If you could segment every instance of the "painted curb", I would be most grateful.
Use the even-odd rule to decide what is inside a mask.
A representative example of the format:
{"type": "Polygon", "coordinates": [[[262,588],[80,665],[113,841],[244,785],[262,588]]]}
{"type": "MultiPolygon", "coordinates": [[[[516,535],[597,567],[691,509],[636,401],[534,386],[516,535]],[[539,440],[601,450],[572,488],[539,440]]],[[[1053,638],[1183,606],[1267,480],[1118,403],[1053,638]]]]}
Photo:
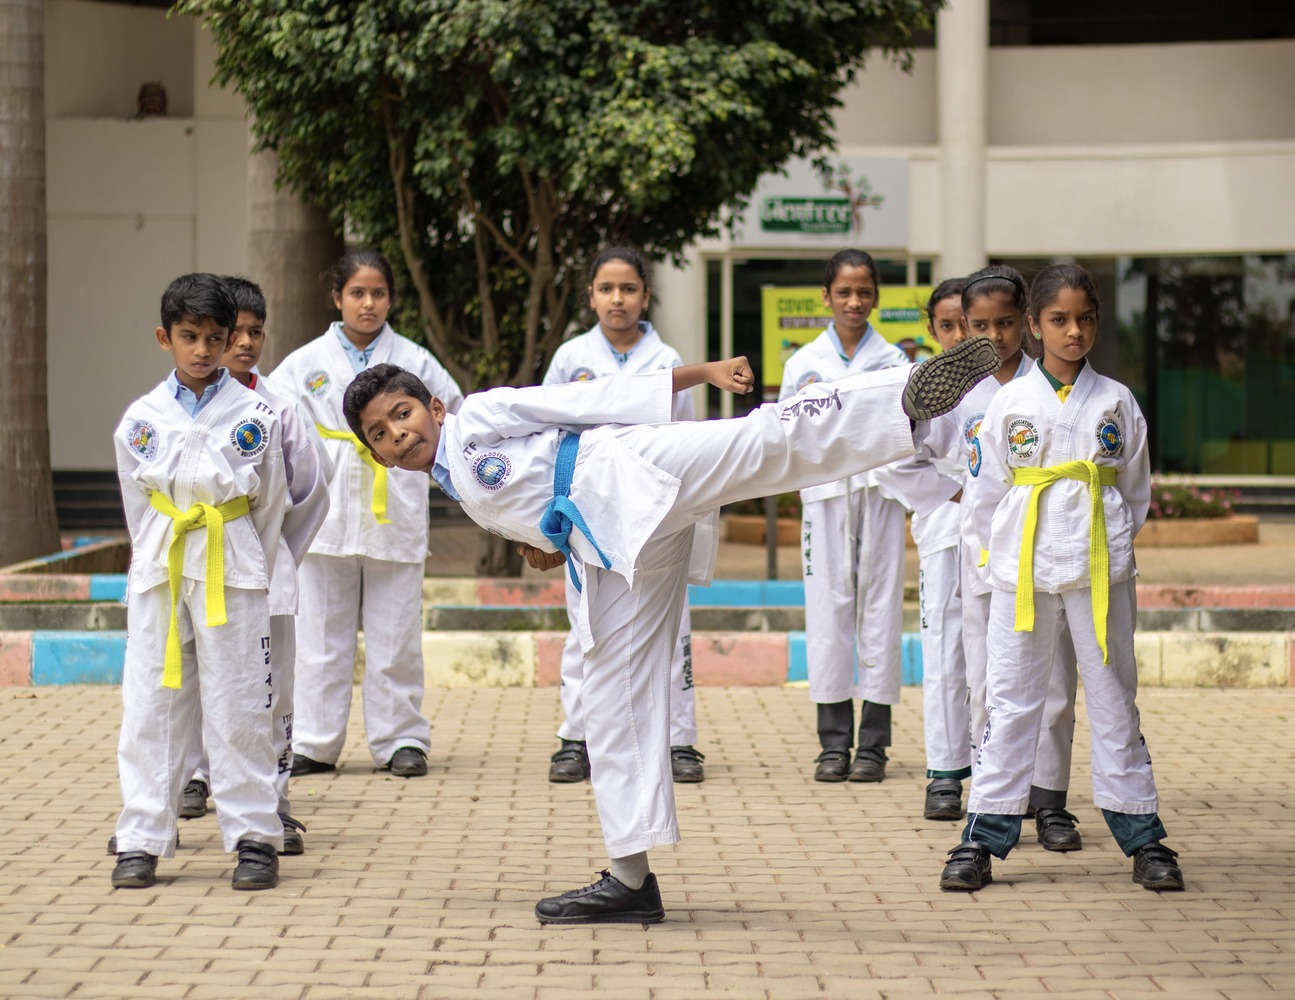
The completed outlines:
{"type": "MultiPolygon", "coordinates": [[[[1295,632],[1245,632],[1212,633],[1142,632],[1134,637],[1140,684],[1156,687],[1189,687],[1254,688],[1295,686],[1295,632]]],[[[422,634],[426,684],[432,687],[556,686],[560,681],[560,657],[566,633],[553,631],[463,632],[438,631],[422,634]]],[[[122,683],[126,632],[33,631],[0,633],[0,686],[122,683]]],[[[804,684],[807,680],[805,633],[694,632],[692,643],[695,682],[707,686],[804,684]]],[[[916,687],[923,681],[920,635],[904,632],[901,643],[901,683],[916,687]]],[[[358,683],[363,675],[363,638],[354,675],[358,683]]]]}

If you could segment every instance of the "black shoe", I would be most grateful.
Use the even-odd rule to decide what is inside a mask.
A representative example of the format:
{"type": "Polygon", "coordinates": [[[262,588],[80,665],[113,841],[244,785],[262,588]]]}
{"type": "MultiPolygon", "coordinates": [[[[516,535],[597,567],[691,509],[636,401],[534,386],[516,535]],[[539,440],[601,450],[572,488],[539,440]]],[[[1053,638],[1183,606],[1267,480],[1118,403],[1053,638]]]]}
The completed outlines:
{"type": "Polygon", "coordinates": [[[930,419],[954,409],[972,387],[999,368],[1000,360],[992,343],[986,337],[972,337],[914,367],[903,391],[902,406],[905,413],[911,420],[930,419]]]}
{"type": "Polygon", "coordinates": [[[249,840],[243,840],[238,843],[238,862],[232,876],[232,888],[239,890],[256,890],[273,888],[279,883],[279,869],[277,852],[271,845],[249,840]]]}
{"type": "Polygon", "coordinates": [[[949,859],[944,868],[940,881],[940,889],[945,890],[977,890],[992,882],[992,860],[989,851],[981,845],[973,841],[965,841],[952,850],[948,852],[949,859]]]}
{"type": "Polygon", "coordinates": [[[670,750],[671,756],[672,778],[675,783],[701,783],[704,779],[704,770],[703,765],[704,755],[692,746],[672,746],[670,750]]]}
{"type": "Polygon", "coordinates": [[[195,779],[187,783],[183,790],[179,814],[180,818],[196,818],[204,816],[208,812],[207,801],[209,793],[208,785],[201,780],[195,779]]]}
{"type": "Polygon", "coordinates": [[[1082,837],[1076,828],[1077,818],[1066,810],[1043,807],[1036,810],[1035,819],[1038,841],[1047,850],[1059,852],[1077,851],[1082,849],[1082,837]]]}
{"type": "Polygon", "coordinates": [[[541,900],[535,908],[535,914],[541,923],[654,923],[663,920],[664,912],[655,875],[650,873],[642,887],[637,890],[631,889],[604,870],[600,880],[591,885],[541,900]]]}
{"type": "Polygon", "coordinates": [[[822,782],[841,782],[846,780],[850,764],[850,753],[848,749],[842,748],[828,748],[823,750],[816,759],[817,766],[814,775],[814,780],[822,782]]]}
{"type": "Polygon", "coordinates": [[[852,782],[865,782],[874,783],[883,781],[885,777],[887,757],[884,751],[878,747],[859,748],[848,773],[848,780],[852,782]]]}
{"type": "MultiPolygon", "coordinates": [[[[110,836],[107,846],[107,854],[111,855],[115,855],[118,853],[117,848],[117,839],[115,835],[110,836]]],[[[178,832],[177,832],[175,844],[177,850],[180,846],[180,838],[178,832]]]]}
{"type": "Polygon", "coordinates": [[[964,814],[961,795],[962,791],[962,782],[957,779],[942,778],[944,779],[934,779],[927,785],[924,809],[924,818],[928,820],[942,820],[955,821],[961,819],[964,814]]]}
{"type": "Polygon", "coordinates": [[[428,772],[427,755],[425,751],[417,747],[408,746],[397,749],[387,765],[392,775],[409,778],[426,776],[428,772]]]}
{"type": "Polygon", "coordinates": [[[335,772],[336,768],[335,764],[316,761],[304,755],[294,753],[291,771],[291,776],[299,776],[311,774],[335,772]]]}
{"type": "Polygon", "coordinates": [[[562,740],[561,748],[550,757],[551,762],[548,778],[551,783],[576,783],[586,780],[591,775],[586,741],[578,741],[562,740]]]}
{"type": "Polygon", "coordinates": [[[1132,880],[1148,889],[1159,891],[1164,890],[1184,890],[1184,883],[1181,871],[1176,861],[1178,854],[1157,841],[1143,846],[1134,853],[1134,862],[1132,880]]]}
{"type": "Polygon", "coordinates": [[[304,855],[304,839],[301,834],[307,830],[304,825],[289,815],[281,813],[279,815],[284,828],[284,847],[280,853],[284,855],[304,855]]]}
{"type": "Polygon", "coordinates": [[[133,851],[120,854],[112,874],[111,880],[114,887],[151,887],[155,882],[156,877],[157,857],[142,851],[133,851]]]}

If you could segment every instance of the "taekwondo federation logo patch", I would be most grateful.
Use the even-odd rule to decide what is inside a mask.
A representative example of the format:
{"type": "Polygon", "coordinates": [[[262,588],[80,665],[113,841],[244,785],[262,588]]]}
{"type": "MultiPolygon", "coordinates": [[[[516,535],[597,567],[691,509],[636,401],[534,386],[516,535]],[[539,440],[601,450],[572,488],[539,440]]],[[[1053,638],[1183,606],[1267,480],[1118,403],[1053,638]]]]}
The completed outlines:
{"type": "Polygon", "coordinates": [[[1121,453],[1123,445],[1122,433],[1114,418],[1108,415],[1103,415],[1098,424],[1096,431],[1099,449],[1102,455],[1108,457],[1115,457],[1121,453]]]}
{"type": "Polygon", "coordinates": [[[1038,448],[1039,442],[1039,437],[1037,429],[1028,419],[1018,418],[1010,423],[1008,427],[1007,441],[1009,450],[1012,456],[1018,459],[1027,459],[1034,455],[1038,448]]]}
{"type": "Polygon", "coordinates": [[[810,385],[824,381],[823,378],[818,372],[810,371],[805,374],[796,384],[796,393],[801,392],[810,385]]]}
{"type": "Polygon", "coordinates": [[[591,381],[597,378],[596,372],[586,367],[579,367],[573,371],[570,380],[572,382],[584,382],[591,381]]]}
{"type": "Polygon", "coordinates": [[[153,424],[144,420],[137,420],[131,427],[128,433],[128,446],[130,450],[145,460],[152,460],[157,452],[157,431],[153,424]]]}
{"type": "Polygon", "coordinates": [[[312,373],[305,378],[304,387],[309,395],[317,399],[321,398],[327,393],[332,381],[327,373],[321,370],[312,373]]]}
{"type": "Polygon", "coordinates": [[[264,451],[268,444],[268,433],[266,427],[259,419],[250,418],[237,426],[231,434],[231,443],[240,454],[248,458],[256,457],[264,451]]]}
{"type": "Polygon", "coordinates": [[[472,472],[478,483],[486,490],[490,492],[496,492],[503,488],[512,475],[512,465],[507,456],[497,452],[489,452],[474,460],[472,467],[472,472]]]}
{"type": "Polygon", "coordinates": [[[978,437],[979,430],[984,416],[983,412],[974,415],[967,419],[963,426],[962,433],[968,456],[967,464],[970,473],[973,477],[978,476],[982,463],[982,453],[978,437]]]}

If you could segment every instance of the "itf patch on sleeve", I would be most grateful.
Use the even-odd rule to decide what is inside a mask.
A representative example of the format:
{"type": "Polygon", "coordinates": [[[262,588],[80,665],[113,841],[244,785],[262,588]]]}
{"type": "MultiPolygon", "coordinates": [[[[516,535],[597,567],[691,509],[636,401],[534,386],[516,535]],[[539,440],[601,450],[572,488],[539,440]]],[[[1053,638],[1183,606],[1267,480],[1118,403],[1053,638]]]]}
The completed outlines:
{"type": "Polygon", "coordinates": [[[475,478],[482,488],[490,492],[496,492],[505,485],[512,475],[512,464],[507,456],[497,452],[488,452],[475,460],[472,465],[472,471],[475,478]]]}
{"type": "Polygon", "coordinates": [[[260,455],[266,448],[268,444],[268,433],[264,424],[258,419],[253,417],[241,422],[231,433],[231,443],[238,452],[245,457],[250,458],[260,455]]]}

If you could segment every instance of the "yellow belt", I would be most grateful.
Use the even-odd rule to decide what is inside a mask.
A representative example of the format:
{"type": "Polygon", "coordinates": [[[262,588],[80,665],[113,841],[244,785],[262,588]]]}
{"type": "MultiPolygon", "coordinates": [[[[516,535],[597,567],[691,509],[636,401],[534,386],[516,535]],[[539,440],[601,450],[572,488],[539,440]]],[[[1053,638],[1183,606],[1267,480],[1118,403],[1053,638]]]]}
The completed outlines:
{"type": "Polygon", "coordinates": [[[373,470],[374,482],[371,500],[371,510],[379,524],[390,524],[387,515],[387,497],[388,471],[386,467],[378,463],[366,445],[353,433],[331,429],[317,423],[315,428],[324,439],[349,441],[353,444],[360,459],[373,470]]]}
{"type": "Polygon", "coordinates": [[[1088,483],[1091,498],[1090,541],[1089,558],[1093,616],[1097,641],[1105,663],[1110,663],[1106,640],[1106,623],[1109,604],[1109,557],[1101,486],[1115,486],[1117,470],[1086,460],[1077,460],[1050,467],[1019,467],[1014,470],[1014,486],[1032,486],[1020,547],[1016,601],[1015,631],[1031,631],[1034,623],[1034,595],[1032,567],[1039,498],[1044,488],[1062,479],[1069,479],[1088,483]]]}
{"type": "Polygon", "coordinates": [[[189,531],[205,527],[207,534],[206,597],[206,627],[226,624],[224,581],[224,522],[248,515],[250,508],[247,496],[239,496],[217,507],[199,503],[182,512],[164,494],[154,491],[149,495],[152,507],[173,521],[173,536],[167,553],[171,609],[164,660],[163,687],[177,689],[181,686],[182,667],[177,612],[178,598],[183,574],[185,539],[189,531]]]}

